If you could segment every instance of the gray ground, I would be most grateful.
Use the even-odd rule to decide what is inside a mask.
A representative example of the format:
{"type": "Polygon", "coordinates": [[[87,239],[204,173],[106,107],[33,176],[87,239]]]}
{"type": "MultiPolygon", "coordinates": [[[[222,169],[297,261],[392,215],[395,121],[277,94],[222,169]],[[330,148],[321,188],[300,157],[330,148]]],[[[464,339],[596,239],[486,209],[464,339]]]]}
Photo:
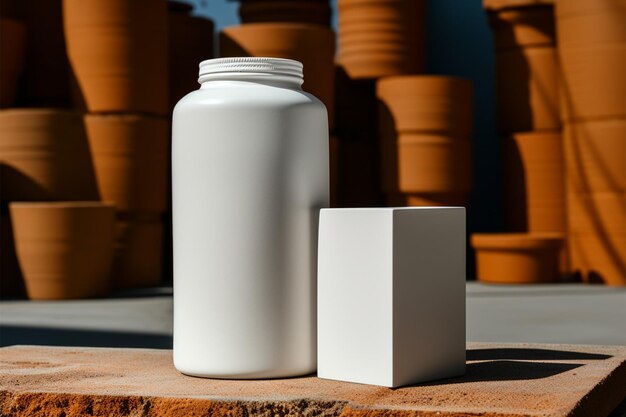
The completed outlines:
{"type": "MultiPolygon", "coordinates": [[[[481,342],[518,342],[626,345],[626,288],[617,288],[576,284],[524,286],[491,286],[475,283],[467,283],[467,340],[481,342]]],[[[171,348],[172,320],[172,305],[171,288],[159,288],[144,291],[125,293],[110,299],[50,302],[0,301],[0,346],[19,344],[171,348]]]]}

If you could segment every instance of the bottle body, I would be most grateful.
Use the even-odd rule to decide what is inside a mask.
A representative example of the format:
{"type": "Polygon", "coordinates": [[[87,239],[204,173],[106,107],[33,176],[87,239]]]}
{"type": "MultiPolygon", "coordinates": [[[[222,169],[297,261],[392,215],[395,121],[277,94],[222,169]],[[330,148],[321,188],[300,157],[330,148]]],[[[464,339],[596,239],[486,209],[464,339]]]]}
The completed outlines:
{"type": "Polygon", "coordinates": [[[287,84],[241,80],[218,79],[204,82],[200,89],[183,98],[174,110],[172,160],[174,274],[174,364],[179,371],[189,375],[222,378],[257,378],[284,377],[309,373],[315,371],[315,289],[318,211],[328,205],[328,132],[325,108],[318,100],[287,84]]]}

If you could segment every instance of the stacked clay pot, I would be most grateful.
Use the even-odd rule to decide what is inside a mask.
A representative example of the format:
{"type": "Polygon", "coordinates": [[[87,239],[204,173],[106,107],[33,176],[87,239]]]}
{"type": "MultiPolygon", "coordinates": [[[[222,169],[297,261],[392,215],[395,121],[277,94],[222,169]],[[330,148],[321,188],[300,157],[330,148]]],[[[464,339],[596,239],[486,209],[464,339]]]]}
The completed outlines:
{"type": "Polygon", "coordinates": [[[101,231],[99,210],[78,210],[85,215],[78,220],[74,218],[76,205],[85,206],[99,205],[95,177],[81,115],[74,111],[54,109],[13,109],[0,111],[0,208],[2,212],[2,225],[0,232],[2,245],[0,271],[3,296],[20,296],[23,278],[29,298],[68,298],[101,295],[105,292],[104,275],[108,283],[110,260],[104,255],[114,249],[104,233],[101,240],[97,235],[86,236],[101,231]],[[98,282],[91,290],[81,282],[89,283],[92,278],[98,282]],[[77,250],[88,243],[92,246],[77,250]],[[85,262],[92,264],[84,269],[85,262]]]}
{"type": "Polygon", "coordinates": [[[512,7],[506,1],[503,7],[496,8],[489,0],[484,3],[488,10],[489,18],[493,31],[496,56],[496,83],[498,114],[498,129],[501,134],[505,135],[515,132],[554,130],[560,129],[559,96],[559,72],[555,38],[554,17],[553,6],[545,4],[537,6],[534,2],[512,7]]]}
{"type": "Polygon", "coordinates": [[[516,234],[472,234],[471,243],[476,252],[477,276],[482,282],[502,284],[533,284],[554,282],[560,273],[559,257],[564,243],[563,235],[540,233],[530,234],[526,233],[516,234]]]}
{"type": "Polygon", "coordinates": [[[363,78],[372,79],[386,76],[422,73],[425,43],[425,0],[338,0],[339,24],[339,48],[338,61],[350,77],[359,79],[363,78]]]}
{"type": "Polygon", "coordinates": [[[564,233],[566,229],[564,173],[564,160],[562,148],[562,134],[558,131],[546,131],[513,133],[505,139],[504,148],[504,159],[505,175],[507,182],[505,193],[507,200],[507,225],[510,231],[519,232],[542,232],[564,233]]]}
{"type": "Polygon", "coordinates": [[[162,277],[163,225],[163,215],[168,206],[169,140],[169,124],[165,118],[141,115],[91,114],[85,116],[85,124],[96,176],[100,197],[103,201],[113,204],[117,211],[116,236],[116,246],[113,269],[113,284],[115,288],[129,288],[159,285],[162,277]]]}
{"type": "Polygon", "coordinates": [[[296,22],[299,23],[306,23],[330,26],[331,10],[328,0],[240,0],[239,15],[242,23],[296,22]]]}
{"type": "Polygon", "coordinates": [[[528,283],[557,282],[567,271],[567,260],[563,242],[566,230],[564,169],[560,115],[560,79],[556,46],[553,3],[549,0],[485,0],[484,4],[493,30],[496,58],[498,129],[503,141],[503,157],[505,176],[505,219],[507,234],[481,234],[473,237],[472,244],[476,252],[478,280],[494,283],[528,283]],[[522,259],[528,263],[524,266],[520,263],[522,259]]]}
{"type": "Polygon", "coordinates": [[[0,159],[1,167],[0,183],[2,202],[17,201],[40,201],[97,200],[98,196],[92,163],[81,114],[73,111],[58,109],[10,109],[0,111],[0,159]]]}
{"type": "Polygon", "coordinates": [[[165,0],[63,0],[64,24],[68,55],[80,96],[75,100],[84,102],[88,111],[94,113],[111,112],[115,113],[128,112],[167,115],[169,111],[168,74],[167,6],[165,0]]]}
{"type": "Polygon", "coordinates": [[[172,109],[181,98],[190,92],[198,88],[198,64],[202,61],[213,57],[213,34],[214,26],[212,21],[201,17],[191,15],[192,6],[186,3],[170,1],[168,9],[169,43],[169,72],[170,108],[172,109]]]}
{"type": "Polygon", "coordinates": [[[556,11],[560,58],[563,78],[563,111],[568,219],[568,245],[572,269],[586,281],[603,282],[612,285],[626,285],[626,0],[557,0],[556,11]]]}
{"type": "Polygon", "coordinates": [[[332,29],[321,25],[297,23],[284,23],[253,23],[229,27],[223,30],[220,36],[220,54],[224,57],[235,57],[246,56],[288,58],[302,62],[304,66],[304,80],[303,89],[312,94],[322,101],[328,110],[329,120],[329,127],[333,129],[334,83],[334,66],[333,62],[335,46],[335,35],[332,29]]]}
{"type": "Polygon", "coordinates": [[[15,250],[24,278],[27,293],[30,299],[64,299],[93,297],[107,294],[110,288],[110,270],[113,248],[114,207],[98,202],[14,202],[9,205],[15,242],[15,250]]]}
{"type": "Polygon", "coordinates": [[[183,6],[174,3],[168,20],[168,3],[164,0],[95,0],[87,2],[79,0],[64,0],[64,24],[68,53],[76,83],[76,102],[84,104],[87,113],[84,118],[100,199],[116,206],[116,240],[112,272],[114,288],[127,288],[158,285],[162,277],[163,216],[167,209],[169,161],[169,126],[167,118],[173,101],[195,88],[198,61],[211,57],[212,24],[191,17],[183,6]],[[168,44],[169,22],[174,26],[172,41],[179,45],[168,44]],[[168,77],[170,67],[174,73],[174,80],[168,77]],[[171,47],[175,60],[168,60],[171,47]],[[170,83],[176,96],[170,96],[170,83]]]}
{"type": "Polygon", "coordinates": [[[377,84],[377,96],[380,102],[380,128],[382,177],[383,189],[391,205],[464,205],[471,188],[471,146],[472,90],[470,81],[457,78],[440,76],[396,76],[380,79],[377,84]]]}

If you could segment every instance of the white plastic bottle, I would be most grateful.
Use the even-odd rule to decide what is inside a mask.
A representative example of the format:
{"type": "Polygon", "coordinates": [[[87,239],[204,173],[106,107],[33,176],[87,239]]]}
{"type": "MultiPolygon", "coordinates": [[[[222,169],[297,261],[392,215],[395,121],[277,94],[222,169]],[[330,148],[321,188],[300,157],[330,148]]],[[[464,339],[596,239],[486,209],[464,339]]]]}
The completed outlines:
{"type": "Polygon", "coordinates": [[[200,88],[181,99],[174,109],[172,161],[173,192],[174,302],[174,365],[180,372],[194,376],[224,378],[262,378],[296,376],[312,372],[316,369],[315,288],[318,209],[328,206],[329,194],[327,113],[323,103],[301,90],[303,75],[302,64],[296,61],[272,58],[225,58],[205,61],[200,64],[200,88]]]}

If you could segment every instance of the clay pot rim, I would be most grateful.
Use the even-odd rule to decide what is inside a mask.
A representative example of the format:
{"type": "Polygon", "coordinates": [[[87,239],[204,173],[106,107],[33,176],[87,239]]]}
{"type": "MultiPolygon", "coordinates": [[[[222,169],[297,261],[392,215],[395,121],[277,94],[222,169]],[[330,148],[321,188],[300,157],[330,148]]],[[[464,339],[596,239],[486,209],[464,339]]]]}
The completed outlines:
{"type": "Polygon", "coordinates": [[[130,113],[122,113],[118,114],[114,113],[88,113],[83,115],[85,120],[94,121],[100,120],[101,121],[105,120],[109,121],[111,120],[126,121],[151,120],[158,121],[169,122],[169,116],[161,116],[152,114],[130,113]]]}
{"type": "Polygon", "coordinates": [[[456,145],[460,146],[464,143],[470,144],[472,142],[468,139],[459,137],[458,135],[423,130],[415,131],[401,131],[403,130],[397,132],[397,138],[396,145],[430,145],[434,144],[438,145],[442,144],[447,145],[456,145]]]}
{"type": "Polygon", "coordinates": [[[464,97],[473,95],[473,85],[470,79],[455,76],[439,75],[427,75],[415,74],[409,75],[403,74],[401,75],[392,75],[378,79],[376,83],[376,95],[379,99],[386,97],[393,101],[399,96],[404,96],[408,94],[413,94],[406,91],[410,89],[424,90],[424,96],[448,96],[453,95],[457,97],[460,95],[464,97]]]}
{"type": "Polygon", "coordinates": [[[40,108],[34,107],[31,108],[27,107],[22,108],[10,108],[0,109],[0,115],[44,115],[55,114],[78,115],[82,115],[82,113],[73,109],[65,108],[50,108],[44,107],[40,108]]]}
{"type": "Polygon", "coordinates": [[[115,210],[115,207],[112,203],[99,201],[44,201],[46,202],[38,201],[15,201],[9,203],[10,209],[86,209],[103,208],[115,210]]]}
{"type": "Polygon", "coordinates": [[[455,76],[442,75],[430,74],[403,74],[401,75],[395,75],[383,77],[378,80],[376,84],[402,83],[406,82],[425,81],[440,81],[438,80],[445,81],[460,82],[464,83],[471,84],[471,80],[467,78],[455,76]]]}
{"type": "Polygon", "coordinates": [[[478,251],[485,250],[506,252],[508,251],[531,250],[544,250],[555,249],[561,247],[566,239],[564,233],[550,232],[533,232],[531,233],[477,233],[471,235],[471,246],[478,251]]]}
{"type": "Polygon", "coordinates": [[[483,7],[488,11],[498,11],[508,9],[517,9],[537,7],[554,7],[555,3],[555,0],[483,0],[483,7]]]}
{"type": "Polygon", "coordinates": [[[514,132],[510,134],[505,136],[506,139],[515,140],[528,140],[532,139],[536,140],[551,139],[556,139],[561,140],[562,136],[562,130],[547,131],[549,130],[544,131],[538,130],[539,131],[534,131],[514,132]]]}

